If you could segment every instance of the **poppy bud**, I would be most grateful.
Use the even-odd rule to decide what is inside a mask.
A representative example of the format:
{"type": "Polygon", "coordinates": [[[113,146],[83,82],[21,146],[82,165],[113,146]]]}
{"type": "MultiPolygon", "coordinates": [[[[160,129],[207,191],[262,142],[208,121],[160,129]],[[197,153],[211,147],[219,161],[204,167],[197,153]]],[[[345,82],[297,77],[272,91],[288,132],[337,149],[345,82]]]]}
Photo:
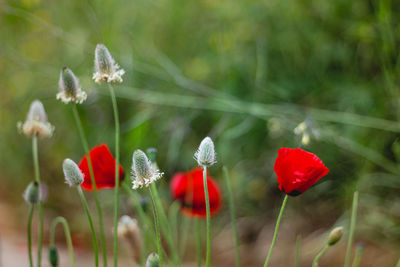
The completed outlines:
{"type": "Polygon", "coordinates": [[[53,267],[57,267],[58,265],[58,252],[56,247],[55,246],[51,246],[49,249],[49,261],[51,266],[53,267]]]}
{"type": "Polygon", "coordinates": [[[216,155],[214,147],[214,143],[210,137],[205,137],[207,138],[204,138],[200,144],[200,145],[194,156],[194,157],[197,161],[199,165],[200,166],[205,167],[209,167],[215,164],[216,162],[216,155]]]}
{"type": "Polygon", "coordinates": [[[122,82],[122,75],[126,72],[122,69],[119,69],[119,65],[115,63],[115,62],[108,49],[104,44],[97,44],[95,51],[95,63],[94,61],[95,68],[95,72],[93,78],[97,83],[108,82],[122,82]]]}
{"type": "Polygon", "coordinates": [[[149,185],[162,177],[163,173],[161,173],[157,170],[153,169],[150,161],[144,152],[138,149],[133,153],[132,169],[133,189],[136,189],[145,186],[149,186],[149,185]]]}
{"type": "Polygon", "coordinates": [[[146,267],[158,267],[159,265],[159,258],[158,254],[154,253],[151,253],[148,257],[146,261],[146,267]]]}
{"type": "Polygon", "coordinates": [[[29,111],[27,115],[26,121],[24,123],[20,122],[17,125],[21,132],[22,132],[29,137],[38,136],[42,138],[47,137],[51,137],[55,128],[47,121],[47,116],[43,104],[38,100],[36,100],[31,103],[29,111]]]}
{"type": "Polygon", "coordinates": [[[60,91],[57,95],[57,99],[59,99],[63,102],[66,103],[73,102],[81,104],[87,98],[87,94],[83,91],[81,89],[78,80],[74,74],[69,68],[65,67],[61,70],[59,81],[59,87],[60,91]]]}
{"type": "Polygon", "coordinates": [[[343,227],[336,227],[330,232],[328,240],[328,245],[331,246],[337,243],[341,238],[343,234],[343,227]]]}
{"type": "Polygon", "coordinates": [[[33,205],[37,203],[40,199],[40,191],[38,182],[34,181],[35,182],[31,182],[26,189],[23,195],[24,198],[27,203],[33,205]]]}
{"type": "Polygon", "coordinates": [[[84,175],[75,162],[70,159],[65,159],[63,163],[63,170],[65,178],[66,183],[71,186],[80,186],[83,182],[84,175]]]}
{"type": "Polygon", "coordinates": [[[157,149],[155,148],[148,148],[146,151],[148,157],[151,162],[154,163],[156,162],[157,149]]]}
{"type": "Polygon", "coordinates": [[[134,258],[136,262],[140,262],[141,257],[142,245],[142,241],[140,228],[138,226],[137,220],[134,219],[126,215],[125,215],[120,218],[120,219],[118,223],[118,236],[125,239],[128,243],[130,245],[133,257],[134,258]]]}

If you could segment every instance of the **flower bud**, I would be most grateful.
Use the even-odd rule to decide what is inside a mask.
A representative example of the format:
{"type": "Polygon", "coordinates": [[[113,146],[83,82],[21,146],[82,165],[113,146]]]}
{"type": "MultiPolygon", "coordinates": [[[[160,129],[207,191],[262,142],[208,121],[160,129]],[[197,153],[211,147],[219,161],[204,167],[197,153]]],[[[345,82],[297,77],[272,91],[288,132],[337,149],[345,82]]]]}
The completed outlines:
{"type": "Polygon", "coordinates": [[[152,183],[161,178],[163,174],[153,168],[151,163],[144,152],[138,149],[133,153],[132,167],[133,189],[136,189],[144,186],[148,186],[152,183]]]}
{"type": "Polygon", "coordinates": [[[51,246],[49,249],[49,261],[51,266],[53,267],[57,267],[59,262],[58,257],[59,259],[58,254],[58,252],[56,247],[55,246],[51,246]]]}
{"type": "Polygon", "coordinates": [[[207,138],[204,138],[200,144],[200,145],[194,156],[200,166],[205,167],[209,167],[215,164],[216,162],[216,155],[214,147],[214,143],[210,137],[205,137],[207,138]]]}
{"type": "Polygon", "coordinates": [[[146,151],[146,153],[149,159],[152,163],[155,163],[156,161],[157,149],[155,148],[148,148],[146,151]]]}
{"type": "Polygon", "coordinates": [[[142,240],[140,228],[138,226],[137,220],[134,219],[126,215],[125,215],[120,218],[120,219],[118,223],[118,236],[125,239],[131,248],[133,258],[134,258],[136,262],[140,262],[141,258],[142,244],[142,240]]]}
{"type": "Polygon", "coordinates": [[[119,69],[119,65],[115,63],[115,62],[108,49],[104,44],[97,44],[95,51],[95,63],[94,61],[95,68],[95,72],[93,78],[97,83],[108,82],[122,82],[122,75],[126,72],[122,69],[119,69]]]}
{"type": "Polygon", "coordinates": [[[37,100],[35,100],[31,103],[30,107],[26,120],[29,121],[36,121],[44,123],[48,122],[47,121],[47,115],[45,111],[44,107],[41,101],[37,100]]]}
{"type": "Polygon", "coordinates": [[[47,137],[51,137],[54,131],[54,126],[47,122],[47,115],[44,108],[43,104],[38,100],[36,100],[31,103],[29,111],[27,115],[26,121],[24,123],[20,122],[17,125],[21,132],[22,132],[29,137],[38,136],[42,138],[47,137]]]}
{"type": "Polygon", "coordinates": [[[83,91],[81,89],[78,80],[74,74],[69,68],[65,67],[61,70],[59,81],[59,87],[60,91],[57,95],[57,99],[59,99],[63,102],[66,103],[73,102],[81,104],[87,98],[87,94],[83,91]]]}
{"type": "Polygon", "coordinates": [[[63,165],[63,170],[65,178],[66,183],[70,185],[71,186],[80,186],[82,183],[84,179],[84,175],[75,162],[68,158],[64,160],[63,165]]]}
{"type": "Polygon", "coordinates": [[[148,257],[146,261],[146,267],[159,267],[159,258],[158,254],[154,253],[151,253],[148,257]]]}
{"type": "Polygon", "coordinates": [[[343,227],[337,227],[333,229],[329,235],[328,241],[328,245],[331,246],[337,243],[341,238],[343,234],[343,227]]]}
{"type": "Polygon", "coordinates": [[[36,182],[31,182],[26,189],[23,195],[24,198],[27,203],[33,205],[37,203],[40,199],[40,191],[38,182],[34,181],[36,182]]]}

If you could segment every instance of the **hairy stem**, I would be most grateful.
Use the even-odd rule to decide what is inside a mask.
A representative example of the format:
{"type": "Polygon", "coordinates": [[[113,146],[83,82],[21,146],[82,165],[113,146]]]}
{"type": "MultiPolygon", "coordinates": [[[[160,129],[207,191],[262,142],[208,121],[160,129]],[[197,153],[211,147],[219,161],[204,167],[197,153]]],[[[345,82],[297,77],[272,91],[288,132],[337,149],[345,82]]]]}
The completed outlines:
{"type": "Polygon", "coordinates": [[[211,237],[210,228],[210,209],[209,198],[207,182],[207,168],[205,165],[203,168],[203,183],[205,195],[206,209],[206,246],[207,244],[206,251],[206,266],[209,267],[210,265],[210,260],[211,240],[210,242],[211,237]]]}

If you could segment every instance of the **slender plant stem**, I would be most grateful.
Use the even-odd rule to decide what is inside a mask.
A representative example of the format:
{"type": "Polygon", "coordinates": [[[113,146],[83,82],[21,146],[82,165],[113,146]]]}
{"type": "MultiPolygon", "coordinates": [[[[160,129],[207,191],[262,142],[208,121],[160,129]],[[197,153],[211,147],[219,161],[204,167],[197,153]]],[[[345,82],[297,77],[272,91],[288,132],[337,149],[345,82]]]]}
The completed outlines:
{"type": "Polygon", "coordinates": [[[236,258],[235,256],[236,263],[236,267],[240,267],[241,266],[240,259],[239,242],[237,226],[236,219],[234,201],[231,187],[229,177],[228,169],[227,169],[225,165],[223,168],[224,176],[225,181],[227,190],[228,200],[232,224],[234,237],[235,250],[236,258]]]}
{"type": "Polygon", "coordinates": [[[31,234],[32,230],[32,220],[34,208],[34,205],[30,205],[28,218],[27,229],[28,247],[28,251],[30,267],[33,267],[32,249],[32,238],[31,234]]]}
{"type": "Polygon", "coordinates": [[[207,246],[206,257],[206,266],[209,267],[210,265],[210,249],[211,245],[210,238],[211,240],[210,227],[210,209],[209,198],[207,182],[207,168],[205,165],[203,168],[203,183],[205,195],[206,209],[206,236],[207,240],[206,242],[207,246]]]}
{"type": "Polygon", "coordinates": [[[114,204],[114,236],[113,241],[114,263],[114,267],[117,267],[118,263],[118,234],[117,236],[118,228],[118,218],[119,196],[119,156],[120,158],[119,151],[119,143],[120,131],[119,118],[117,102],[113,86],[109,82],[108,85],[111,97],[114,115],[115,129],[115,155],[116,159],[115,176],[115,182],[114,197],[115,195],[114,204]]]}
{"type": "Polygon", "coordinates": [[[88,218],[89,223],[92,236],[94,252],[95,260],[95,266],[97,267],[99,266],[98,251],[98,243],[97,238],[94,227],[92,218],[86,199],[82,190],[80,186],[78,186],[77,189],[82,202],[87,216],[88,218]]]}
{"type": "Polygon", "coordinates": [[[301,236],[299,236],[301,235],[297,236],[296,242],[295,259],[295,265],[293,266],[297,267],[299,266],[300,260],[300,252],[301,240],[301,236]]]}
{"type": "MultiPolygon", "coordinates": [[[[42,248],[43,236],[43,216],[42,203],[42,199],[39,197],[38,205],[39,223],[38,247],[37,266],[38,267],[42,266],[41,265],[42,248]]],[[[39,170],[38,151],[38,138],[36,134],[32,139],[32,148],[34,167],[35,175],[35,179],[37,183],[38,181],[39,187],[39,194],[40,196],[40,174],[39,170]]]]}
{"type": "Polygon", "coordinates": [[[182,233],[183,231],[182,236],[180,240],[180,247],[179,245],[180,251],[180,257],[183,258],[185,254],[186,250],[186,246],[188,238],[188,234],[190,226],[191,219],[184,217],[182,217],[182,229],[183,227],[182,233]]]}
{"type": "Polygon", "coordinates": [[[103,267],[107,267],[107,259],[106,244],[103,219],[101,207],[98,196],[98,192],[94,174],[92,162],[89,153],[89,148],[87,140],[77,108],[76,104],[73,104],[72,107],[73,113],[80,137],[82,145],[87,156],[90,175],[93,188],[93,193],[95,201],[98,218],[100,231],[100,239],[103,258],[103,267]]]}
{"type": "Polygon", "coordinates": [[[352,210],[350,224],[349,238],[348,241],[346,255],[344,266],[347,267],[351,266],[350,265],[351,258],[351,254],[354,236],[354,232],[355,230],[357,213],[358,203],[358,191],[355,191],[354,193],[352,206],[352,210]]]}
{"type": "Polygon", "coordinates": [[[152,189],[152,187],[149,187],[150,196],[152,201],[153,210],[155,227],[156,234],[157,240],[157,247],[159,259],[159,266],[162,267],[162,259],[163,253],[161,245],[161,241],[160,228],[158,214],[156,205],[153,194],[152,189]]]}
{"type": "Polygon", "coordinates": [[[76,266],[72,241],[70,232],[67,220],[63,217],[59,216],[54,219],[51,225],[50,234],[50,246],[55,246],[55,232],[57,224],[60,223],[63,225],[66,241],[68,248],[70,256],[71,265],[74,267],[76,266]]]}
{"type": "Polygon", "coordinates": [[[319,259],[324,255],[330,246],[327,244],[316,256],[313,261],[312,266],[313,267],[317,267],[319,259]]]}
{"type": "Polygon", "coordinates": [[[396,267],[400,267],[400,259],[399,259],[396,265],[396,267]]]}
{"type": "MultiPolygon", "coordinates": [[[[364,247],[363,245],[358,245],[356,251],[356,252],[352,265],[352,267],[359,267],[360,265],[363,253],[364,247]]],[[[400,267],[400,259],[398,263],[396,266],[396,267],[400,267]]]]}
{"type": "Polygon", "coordinates": [[[196,239],[197,245],[196,244],[197,258],[197,266],[200,267],[201,267],[202,263],[202,256],[201,233],[200,222],[198,218],[196,218],[194,219],[195,223],[196,239]]]}
{"type": "Polygon", "coordinates": [[[127,183],[123,183],[122,185],[123,189],[127,192],[129,196],[132,200],[136,210],[137,210],[139,217],[142,222],[143,225],[149,225],[151,224],[151,220],[150,219],[145,212],[142,207],[139,201],[139,200],[135,194],[135,192],[133,192],[127,183]]]}
{"type": "Polygon", "coordinates": [[[268,267],[268,263],[272,254],[272,251],[274,247],[277,237],[279,227],[283,212],[286,205],[288,199],[288,195],[286,194],[283,201],[278,218],[276,224],[274,233],[272,241],[267,255],[266,260],[264,264],[264,267],[268,267]]]}

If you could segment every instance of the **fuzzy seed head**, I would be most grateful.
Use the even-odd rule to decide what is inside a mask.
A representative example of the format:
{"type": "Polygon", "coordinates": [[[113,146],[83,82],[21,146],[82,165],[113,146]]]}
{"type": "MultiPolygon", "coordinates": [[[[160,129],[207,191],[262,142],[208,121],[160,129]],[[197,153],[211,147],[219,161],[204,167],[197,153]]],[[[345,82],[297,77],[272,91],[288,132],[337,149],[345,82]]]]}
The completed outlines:
{"type": "Polygon", "coordinates": [[[146,267],[159,267],[159,258],[158,254],[154,253],[151,253],[148,257],[146,261],[146,267]]]}
{"type": "Polygon", "coordinates": [[[149,185],[162,177],[163,173],[161,173],[157,170],[153,169],[152,164],[143,151],[138,149],[133,153],[132,166],[133,189],[140,188],[144,186],[149,186],[149,185]]]}
{"type": "Polygon", "coordinates": [[[63,165],[63,170],[65,178],[66,183],[71,186],[80,186],[82,183],[84,179],[84,175],[75,162],[68,158],[64,160],[63,165]]]}
{"type": "Polygon", "coordinates": [[[214,147],[214,143],[210,137],[207,137],[202,140],[198,149],[194,155],[195,160],[198,162],[199,166],[205,167],[209,167],[215,164],[216,162],[216,155],[214,147]]]}
{"type": "Polygon", "coordinates": [[[109,82],[107,83],[113,82],[117,82],[122,83],[122,75],[126,72],[122,69],[118,69],[120,68],[118,64],[116,64],[107,47],[103,44],[97,44],[95,51],[95,63],[94,61],[95,68],[95,72],[93,78],[96,83],[109,82]]]}
{"type": "Polygon", "coordinates": [[[40,199],[40,191],[39,184],[35,181],[36,182],[31,182],[26,189],[23,195],[24,198],[27,203],[33,205],[37,203],[40,199]]]}
{"type": "Polygon", "coordinates": [[[27,115],[25,123],[19,122],[17,125],[18,129],[22,132],[29,137],[38,136],[42,138],[51,137],[54,131],[54,127],[47,120],[47,115],[43,105],[40,100],[36,100],[31,103],[29,111],[27,115]]]}
{"type": "Polygon", "coordinates": [[[341,238],[343,234],[343,227],[337,227],[333,229],[329,235],[328,241],[328,245],[331,246],[337,243],[341,238]]]}
{"type": "Polygon", "coordinates": [[[57,99],[58,99],[65,103],[74,102],[79,104],[84,103],[82,102],[86,100],[87,96],[87,95],[80,87],[79,82],[75,75],[74,74],[69,68],[65,67],[61,70],[60,74],[59,83],[59,88],[60,92],[57,95],[57,99]]]}

